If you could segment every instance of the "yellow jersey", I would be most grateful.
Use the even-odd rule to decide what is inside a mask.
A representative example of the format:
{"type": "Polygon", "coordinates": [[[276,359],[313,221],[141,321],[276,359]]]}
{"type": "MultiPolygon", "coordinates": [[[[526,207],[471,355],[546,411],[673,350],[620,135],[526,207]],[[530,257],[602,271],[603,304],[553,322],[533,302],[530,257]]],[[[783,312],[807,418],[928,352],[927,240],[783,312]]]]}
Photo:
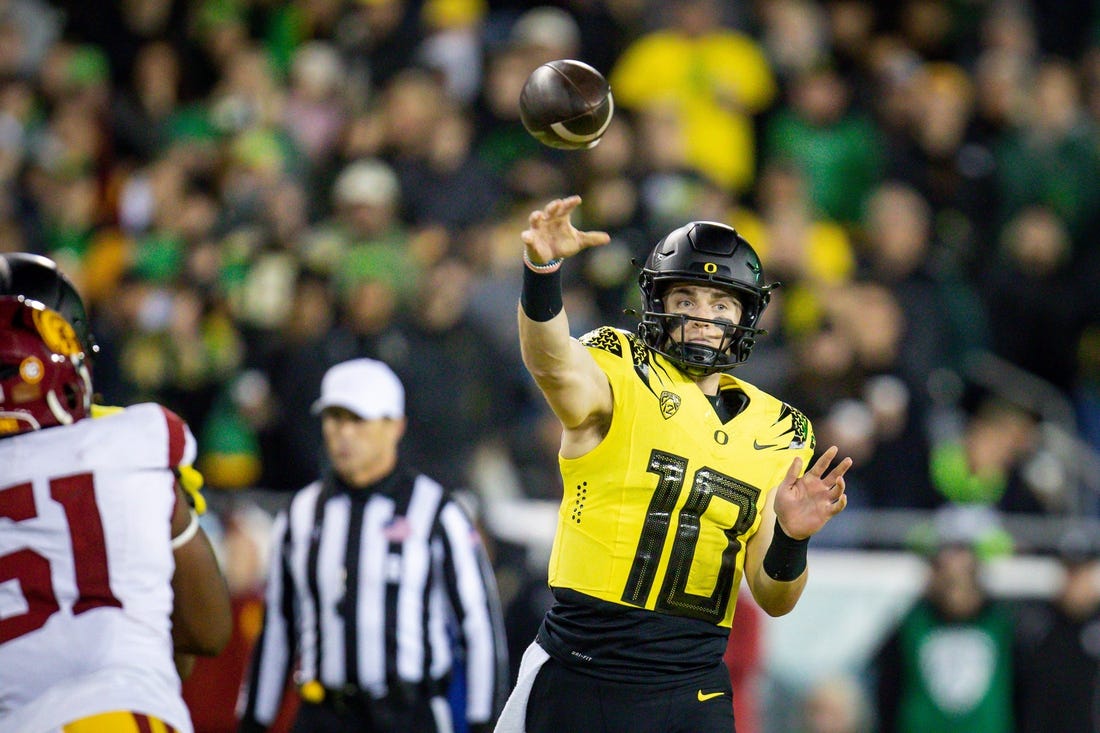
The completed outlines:
{"type": "Polygon", "coordinates": [[[705,394],[667,359],[647,349],[638,336],[606,326],[586,334],[581,340],[609,379],[615,405],[608,433],[597,447],[580,458],[558,458],[565,488],[549,566],[549,586],[622,606],[695,619],[729,628],[744,567],[746,543],[757,530],[770,491],[777,486],[797,455],[807,466],[814,452],[814,438],[809,420],[799,411],[730,374],[721,374],[721,389],[743,392],[744,408],[724,423],[705,394]]]}

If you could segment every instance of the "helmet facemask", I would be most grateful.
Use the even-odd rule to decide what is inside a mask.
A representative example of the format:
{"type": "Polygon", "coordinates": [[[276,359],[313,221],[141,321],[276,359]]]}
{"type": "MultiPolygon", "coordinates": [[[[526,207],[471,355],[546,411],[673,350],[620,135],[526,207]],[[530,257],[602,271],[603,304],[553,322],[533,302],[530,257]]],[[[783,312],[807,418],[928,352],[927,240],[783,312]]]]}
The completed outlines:
{"type": "Polygon", "coordinates": [[[694,377],[701,377],[716,371],[726,371],[746,361],[755,341],[756,334],[766,332],[753,328],[747,328],[726,320],[714,320],[695,317],[685,314],[645,311],[643,325],[646,333],[656,327],[657,335],[650,347],[675,363],[680,369],[694,377]],[[722,330],[722,337],[718,347],[697,343],[689,343],[687,339],[688,326],[692,322],[710,324],[722,330]]]}

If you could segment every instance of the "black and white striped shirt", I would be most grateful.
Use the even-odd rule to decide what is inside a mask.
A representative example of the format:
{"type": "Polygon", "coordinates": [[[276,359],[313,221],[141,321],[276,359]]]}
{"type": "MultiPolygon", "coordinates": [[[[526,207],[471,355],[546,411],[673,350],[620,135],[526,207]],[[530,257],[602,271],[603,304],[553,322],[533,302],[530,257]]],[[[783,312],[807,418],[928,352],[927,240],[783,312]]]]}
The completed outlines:
{"type": "Polygon", "coordinates": [[[464,650],[467,692],[466,717],[472,724],[490,721],[503,704],[508,674],[502,616],[492,569],[479,536],[464,510],[438,482],[401,465],[393,474],[366,489],[349,489],[332,476],[304,487],[275,519],[263,630],[255,648],[251,674],[243,701],[243,720],[267,727],[277,715],[287,680],[296,662],[296,681],[317,681],[330,690],[354,688],[382,698],[396,682],[418,684],[438,682],[450,673],[457,641],[464,650]]]}

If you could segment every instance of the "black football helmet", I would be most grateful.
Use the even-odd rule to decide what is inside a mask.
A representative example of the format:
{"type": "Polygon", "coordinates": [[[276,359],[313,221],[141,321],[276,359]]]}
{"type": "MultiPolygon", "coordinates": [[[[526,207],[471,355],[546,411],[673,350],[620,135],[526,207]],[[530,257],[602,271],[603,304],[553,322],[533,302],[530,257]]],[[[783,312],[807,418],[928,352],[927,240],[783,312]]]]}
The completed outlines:
{"type": "Polygon", "coordinates": [[[699,221],[689,223],[671,232],[657,243],[641,271],[639,281],[644,310],[637,332],[648,347],[668,358],[688,374],[700,376],[731,369],[747,360],[758,336],[767,332],[755,327],[770,299],[771,292],[779,283],[764,284],[761,263],[755,251],[732,227],[714,222],[699,221]],[[735,295],[743,308],[739,323],[695,318],[686,315],[665,313],[662,299],[669,286],[675,283],[687,283],[721,288],[735,295]],[[723,328],[723,338],[719,348],[684,342],[684,332],[688,321],[703,321],[723,328]]]}
{"type": "Polygon", "coordinates": [[[54,261],[44,256],[22,252],[0,254],[0,296],[10,295],[34,301],[60,314],[72,326],[84,351],[84,358],[89,364],[99,350],[91,330],[85,304],[73,284],[59,269],[54,261]]]}

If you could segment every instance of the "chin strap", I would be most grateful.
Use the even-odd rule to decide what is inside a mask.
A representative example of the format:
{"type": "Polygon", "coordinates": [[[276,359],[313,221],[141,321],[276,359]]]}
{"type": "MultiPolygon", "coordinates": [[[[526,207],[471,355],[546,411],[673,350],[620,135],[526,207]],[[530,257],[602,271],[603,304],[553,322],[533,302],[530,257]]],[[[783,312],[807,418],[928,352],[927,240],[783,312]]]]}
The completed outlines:
{"type": "Polygon", "coordinates": [[[727,371],[745,362],[755,342],[755,335],[767,333],[765,331],[724,321],[716,321],[683,315],[646,311],[638,330],[639,335],[650,348],[675,362],[682,371],[696,377],[727,371]],[[698,344],[683,343],[688,321],[705,322],[723,328],[722,350],[698,344]],[[667,335],[678,329],[681,339],[676,340],[667,335]]]}

